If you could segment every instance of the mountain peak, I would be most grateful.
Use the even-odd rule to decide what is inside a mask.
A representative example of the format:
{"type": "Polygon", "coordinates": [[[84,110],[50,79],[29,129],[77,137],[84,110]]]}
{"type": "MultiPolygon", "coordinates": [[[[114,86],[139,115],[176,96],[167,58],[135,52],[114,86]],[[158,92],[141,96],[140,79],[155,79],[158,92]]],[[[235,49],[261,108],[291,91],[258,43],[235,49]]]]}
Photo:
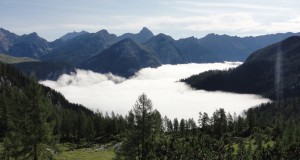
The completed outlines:
{"type": "Polygon", "coordinates": [[[174,39],[172,37],[162,33],[158,34],[157,36],[153,37],[153,39],[164,40],[168,40],[173,41],[174,39]]]}
{"type": "Polygon", "coordinates": [[[143,34],[149,34],[153,35],[154,34],[150,31],[152,30],[150,30],[146,27],[143,27],[141,31],[138,33],[143,34]]]}
{"type": "Polygon", "coordinates": [[[37,33],[35,32],[33,32],[29,34],[26,36],[33,37],[39,37],[37,33]]]}
{"type": "Polygon", "coordinates": [[[0,30],[1,31],[8,31],[6,30],[5,29],[1,27],[0,30]]]}
{"type": "Polygon", "coordinates": [[[147,42],[150,38],[154,37],[153,33],[147,28],[145,27],[144,26],[140,32],[135,34],[131,33],[126,33],[122,35],[119,37],[118,38],[119,40],[123,40],[124,39],[129,38],[136,42],[141,44],[147,42]]]}
{"type": "Polygon", "coordinates": [[[63,40],[61,41],[66,41],[77,37],[81,35],[89,33],[89,32],[82,30],[81,32],[77,32],[75,31],[68,33],[64,35],[60,38],[59,39],[63,40]]]}
{"type": "Polygon", "coordinates": [[[103,29],[97,32],[95,33],[100,34],[109,34],[109,32],[105,29],[103,29]]]}
{"type": "Polygon", "coordinates": [[[0,28],[0,32],[2,32],[4,34],[14,34],[9,31],[3,28],[0,28]]]}

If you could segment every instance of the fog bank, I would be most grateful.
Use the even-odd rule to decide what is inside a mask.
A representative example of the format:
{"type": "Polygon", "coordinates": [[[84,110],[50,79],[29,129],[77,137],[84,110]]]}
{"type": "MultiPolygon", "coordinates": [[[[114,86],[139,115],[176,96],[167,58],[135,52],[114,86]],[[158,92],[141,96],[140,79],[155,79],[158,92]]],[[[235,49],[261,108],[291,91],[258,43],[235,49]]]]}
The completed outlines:
{"type": "Polygon", "coordinates": [[[101,74],[90,71],[82,70],[77,70],[77,74],[67,75],[63,75],[56,81],[41,81],[40,83],[50,87],[60,92],[71,102],[82,104],[91,109],[94,110],[98,109],[104,113],[113,111],[116,113],[124,115],[132,108],[137,98],[140,94],[145,93],[152,101],[155,109],[159,110],[162,116],[166,115],[170,118],[192,118],[197,119],[199,111],[206,112],[210,114],[216,110],[216,109],[223,108],[228,112],[235,112],[238,114],[250,107],[270,101],[268,100],[256,95],[244,94],[238,94],[222,92],[209,92],[202,90],[194,90],[192,89],[184,83],[177,81],[180,79],[209,70],[216,69],[222,70],[238,66],[241,63],[226,62],[224,63],[190,64],[170,65],[166,65],[156,68],[146,68],[141,70],[134,76],[128,79],[127,79],[110,74],[101,74]]]}

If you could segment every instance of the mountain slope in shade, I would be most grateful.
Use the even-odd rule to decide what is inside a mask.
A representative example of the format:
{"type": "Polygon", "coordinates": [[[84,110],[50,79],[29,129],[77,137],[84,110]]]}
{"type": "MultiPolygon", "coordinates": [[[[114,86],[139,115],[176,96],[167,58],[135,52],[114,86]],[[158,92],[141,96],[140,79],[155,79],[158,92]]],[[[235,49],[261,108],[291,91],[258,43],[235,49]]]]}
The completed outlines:
{"type": "Polygon", "coordinates": [[[33,74],[37,77],[38,80],[57,80],[61,75],[66,74],[76,73],[76,71],[74,67],[68,64],[63,63],[47,62],[22,62],[24,63],[19,63],[13,64],[14,67],[26,75],[29,76],[33,74]]]}
{"type": "Polygon", "coordinates": [[[136,34],[130,33],[126,33],[118,37],[118,41],[128,38],[129,38],[136,42],[141,44],[147,42],[150,38],[154,37],[154,35],[148,28],[144,27],[140,32],[136,34]]]}
{"type": "Polygon", "coordinates": [[[175,41],[172,37],[162,34],[158,34],[158,35],[150,39],[150,40],[143,44],[143,45],[147,51],[148,50],[151,53],[159,60],[161,64],[173,64],[184,63],[183,55],[180,51],[176,46],[175,41]]]}
{"type": "Polygon", "coordinates": [[[150,53],[145,50],[139,45],[130,39],[125,39],[119,42],[118,42],[109,48],[103,51],[99,54],[91,58],[84,63],[81,67],[102,73],[106,73],[110,72],[117,75],[127,77],[131,76],[141,68],[150,67],[156,67],[160,65],[159,61],[150,53]]]}
{"type": "Polygon", "coordinates": [[[192,87],[197,89],[214,90],[219,90],[232,92],[260,94],[271,99],[278,99],[297,96],[300,96],[300,37],[294,36],[280,42],[259,50],[250,55],[248,59],[240,66],[234,69],[227,71],[210,71],[193,76],[182,81],[184,81],[192,87]]]}
{"type": "Polygon", "coordinates": [[[44,39],[38,36],[36,32],[27,35],[23,35],[17,38],[16,43],[10,48],[8,52],[13,56],[20,57],[28,57],[38,59],[42,56],[43,56],[49,53],[50,49],[48,42],[44,39]]]}
{"type": "MultiPolygon", "coordinates": [[[[7,87],[9,91],[13,88],[17,88],[20,94],[25,92],[25,87],[33,83],[33,81],[25,76],[19,71],[18,71],[11,66],[12,65],[0,63],[0,89],[3,89],[3,87],[7,87]],[[9,88],[8,86],[7,84],[9,84],[9,88]]],[[[43,92],[44,96],[50,99],[53,105],[57,105],[59,109],[66,109],[76,111],[80,111],[80,110],[89,115],[93,114],[93,112],[85,107],[81,105],[71,103],[67,100],[65,98],[62,94],[48,87],[41,85],[43,92]]]]}
{"type": "Polygon", "coordinates": [[[80,65],[83,62],[93,56],[97,54],[103,50],[107,48],[116,42],[117,36],[113,34],[109,34],[106,30],[101,30],[101,31],[94,33],[89,33],[78,36],[70,40],[65,42],[62,46],[55,49],[50,53],[42,58],[42,60],[54,62],[62,62],[69,63],[76,66],[80,65]]]}
{"type": "Polygon", "coordinates": [[[208,48],[207,48],[198,41],[200,40],[194,37],[188,37],[190,38],[180,39],[175,42],[175,43],[178,48],[182,54],[182,59],[183,59],[185,63],[203,63],[220,61],[222,60],[216,55],[211,53],[213,52],[208,48]]]}
{"type": "Polygon", "coordinates": [[[63,41],[67,41],[76,37],[80,36],[81,35],[87,34],[89,33],[85,31],[77,32],[73,31],[75,32],[71,32],[64,35],[60,38],[58,39],[61,39],[63,41]]]}
{"type": "Polygon", "coordinates": [[[2,28],[0,28],[0,53],[8,53],[10,47],[14,45],[15,42],[16,44],[16,41],[18,37],[19,36],[15,34],[10,32],[9,31],[2,28]]]}

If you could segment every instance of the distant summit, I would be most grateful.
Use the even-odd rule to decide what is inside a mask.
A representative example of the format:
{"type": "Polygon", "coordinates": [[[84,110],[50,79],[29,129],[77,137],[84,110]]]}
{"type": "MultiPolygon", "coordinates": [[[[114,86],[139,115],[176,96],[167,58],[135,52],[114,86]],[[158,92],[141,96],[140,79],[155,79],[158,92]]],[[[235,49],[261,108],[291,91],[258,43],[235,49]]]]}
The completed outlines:
{"type": "Polygon", "coordinates": [[[71,64],[75,66],[76,66],[93,56],[97,54],[102,51],[102,50],[107,48],[116,42],[117,36],[113,34],[109,34],[107,30],[101,30],[95,33],[87,33],[72,39],[63,43],[60,47],[53,49],[51,53],[41,58],[45,61],[58,62],[63,62],[71,64]]]}
{"type": "Polygon", "coordinates": [[[0,53],[5,53],[7,54],[10,47],[14,45],[13,44],[17,41],[15,40],[19,37],[15,34],[10,32],[9,31],[2,28],[0,28],[0,53]]]}
{"type": "Polygon", "coordinates": [[[67,41],[74,38],[84,34],[85,34],[89,33],[87,32],[83,30],[84,31],[78,32],[74,32],[76,31],[68,33],[61,37],[60,39],[63,41],[67,41]]]}
{"type": "Polygon", "coordinates": [[[17,38],[14,45],[10,48],[8,52],[13,56],[20,57],[28,57],[38,59],[42,56],[48,54],[50,49],[49,44],[46,40],[38,36],[39,35],[35,32],[32,33],[23,35],[17,38]]]}
{"type": "Polygon", "coordinates": [[[141,44],[146,42],[153,37],[154,37],[154,34],[147,28],[145,27],[144,26],[140,32],[136,34],[130,33],[126,33],[118,37],[118,39],[119,41],[124,39],[129,38],[136,42],[141,44]]]}
{"type": "Polygon", "coordinates": [[[154,35],[147,27],[143,27],[141,31],[140,30],[139,34],[145,36],[146,37],[150,37],[150,38],[154,36],[154,35]]]}

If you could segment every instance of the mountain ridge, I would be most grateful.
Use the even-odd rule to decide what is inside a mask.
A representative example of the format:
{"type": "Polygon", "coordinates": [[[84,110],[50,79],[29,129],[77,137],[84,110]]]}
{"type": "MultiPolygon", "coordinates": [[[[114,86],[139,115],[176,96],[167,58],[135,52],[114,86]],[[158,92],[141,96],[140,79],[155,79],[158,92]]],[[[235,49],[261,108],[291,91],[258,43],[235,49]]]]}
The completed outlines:
{"type": "MultiPolygon", "coordinates": [[[[240,37],[227,35],[209,34],[202,38],[189,37],[176,40],[169,36],[162,33],[155,36],[148,28],[144,27],[140,32],[135,34],[131,33],[126,33],[118,37],[117,35],[110,33],[104,29],[94,33],[85,33],[78,35],[79,32],[72,32],[76,35],[66,41],[59,39],[52,42],[48,42],[44,39],[38,36],[38,34],[34,32],[30,34],[19,36],[3,29],[0,30],[0,51],[2,50],[4,54],[21,57],[29,57],[44,61],[66,63],[76,67],[80,67],[93,57],[99,54],[106,49],[113,47],[117,43],[127,38],[131,39],[142,47],[143,50],[155,57],[160,64],[173,64],[196,63],[208,63],[228,61],[244,61],[253,52],[268,45],[270,45],[290,36],[296,35],[300,35],[300,33],[282,33],[257,36],[240,37]]],[[[94,70],[100,66],[91,65],[96,68],[86,68],[88,69],[94,70]]],[[[131,43],[133,48],[136,45],[131,43]]],[[[152,61],[151,57],[149,60],[152,61]]]]}
{"type": "Polygon", "coordinates": [[[89,33],[89,32],[82,30],[84,31],[79,32],[75,32],[75,31],[67,33],[58,39],[61,39],[63,41],[67,41],[81,35],[89,33]]]}
{"type": "Polygon", "coordinates": [[[141,44],[147,42],[150,38],[154,37],[154,34],[147,28],[145,27],[144,26],[140,32],[135,34],[133,33],[125,33],[122,35],[118,37],[118,41],[128,38],[129,38],[135,41],[136,42],[141,44]]]}

